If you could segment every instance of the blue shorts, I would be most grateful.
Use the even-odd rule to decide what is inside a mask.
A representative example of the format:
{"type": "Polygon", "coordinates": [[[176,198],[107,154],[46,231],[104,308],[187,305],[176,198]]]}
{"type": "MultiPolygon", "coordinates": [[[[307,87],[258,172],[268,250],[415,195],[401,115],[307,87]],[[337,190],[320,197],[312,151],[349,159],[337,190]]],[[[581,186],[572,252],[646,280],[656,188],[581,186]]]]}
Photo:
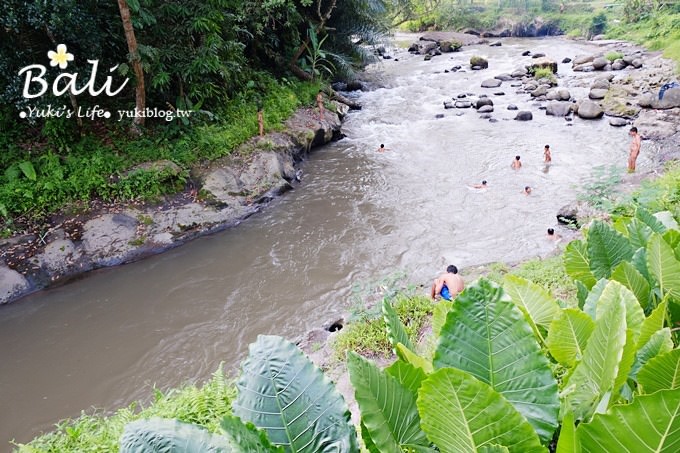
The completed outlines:
{"type": "Polygon", "coordinates": [[[441,297],[446,300],[449,301],[451,301],[451,295],[449,290],[446,284],[444,284],[440,292],[441,297]]]}

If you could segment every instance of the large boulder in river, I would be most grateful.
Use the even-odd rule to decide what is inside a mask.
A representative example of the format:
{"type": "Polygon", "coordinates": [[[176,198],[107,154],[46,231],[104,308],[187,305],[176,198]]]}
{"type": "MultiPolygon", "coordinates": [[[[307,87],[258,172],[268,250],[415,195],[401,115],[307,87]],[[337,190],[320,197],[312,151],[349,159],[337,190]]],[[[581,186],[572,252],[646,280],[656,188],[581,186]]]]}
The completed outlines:
{"type": "Polygon", "coordinates": [[[536,89],[531,91],[531,96],[533,97],[537,97],[544,96],[548,93],[548,89],[545,85],[541,85],[536,88],[536,89]]]}
{"type": "Polygon", "coordinates": [[[653,139],[661,139],[672,136],[677,132],[679,127],[676,119],[680,116],[680,108],[661,110],[643,110],[633,124],[644,138],[653,139]]]}
{"type": "Polygon", "coordinates": [[[489,106],[493,106],[493,100],[487,97],[481,97],[476,101],[475,108],[479,109],[484,106],[489,105],[489,106]]]}
{"type": "Polygon", "coordinates": [[[13,300],[22,294],[29,290],[30,286],[25,277],[20,273],[3,265],[0,265],[0,305],[13,300]]]}
{"type": "Polygon", "coordinates": [[[616,59],[612,64],[612,70],[616,70],[616,71],[624,69],[627,65],[623,59],[616,59]]]}
{"type": "Polygon", "coordinates": [[[499,87],[502,83],[502,81],[498,79],[494,78],[493,79],[489,79],[485,80],[481,83],[481,87],[486,88],[495,88],[499,87]]]}
{"type": "Polygon", "coordinates": [[[608,91],[607,89],[601,89],[595,88],[590,90],[589,94],[589,98],[595,100],[604,99],[608,91]]]}
{"type": "Polygon", "coordinates": [[[450,41],[441,41],[440,44],[440,48],[441,52],[446,53],[458,51],[462,47],[462,43],[458,41],[454,40],[450,41]]]}
{"type": "Polygon", "coordinates": [[[518,112],[514,119],[518,121],[529,121],[533,119],[533,116],[531,111],[518,111],[518,112]]]}
{"type": "Polygon", "coordinates": [[[580,55],[582,56],[577,56],[573,59],[572,63],[572,67],[574,67],[585,64],[590,63],[595,59],[594,55],[580,55]]]}
{"type": "Polygon", "coordinates": [[[663,97],[660,101],[657,95],[649,93],[642,96],[638,102],[641,107],[660,109],[668,109],[680,107],[680,88],[672,88],[665,91],[663,97]]]}
{"type": "Polygon", "coordinates": [[[463,100],[457,100],[455,103],[455,107],[458,108],[469,108],[473,105],[472,104],[470,101],[463,100]]]}
{"type": "Polygon", "coordinates": [[[616,117],[610,117],[609,119],[609,123],[611,126],[618,127],[626,126],[628,124],[628,120],[624,118],[616,117]]]}
{"type": "Polygon", "coordinates": [[[591,86],[591,89],[601,89],[608,90],[610,86],[610,82],[607,78],[603,77],[595,80],[591,86]]]}
{"type": "Polygon", "coordinates": [[[546,115],[552,116],[563,117],[567,116],[571,113],[572,103],[568,102],[549,102],[546,107],[546,115]]]}
{"type": "Polygon", "coordinates": [[[602,57],[597,57],[599,58],[595,58],[592,62],[592,64],[595,70],[603,70],[609,63],[609,62],[606,58],[602,57]]]}
{"type": "Polygon", "coordinates": [[[605,113],[599,104],[590,100],[584,100],[579,103],[577,114],[580,118],[587,119],[595,119],[600,118],[605,113]]]}
{"type": "Polygon", "coordinates": [[[558,223],[575,227],[580,227],[584,225],[594,217],[597,215],[596,210],[591,207],[586,201],[577,201],[561,207],[556,215],[558,223]]]}
{"type": "Polygon", "coordinates": [[[485,105],[481,107],[478,110],[479,113],[490,113],[494,111],[494,107],[491,105],[485,105]]]}
{"type": "Polygon", "coordinates": [[[488,62],[485,58],[478,56],[475,55],[470,58],[470,65],[473,69],[475,68],[484,69],[488,68],[488,62]]]}
{"type": "Polygon", "coordinates": [[[557,73],[558,67],[557,63],[555,61],[545,57],[535,59],[531,64],[526,65],[527,71],[534,74],[536,70],[540,68],[547,68],[551,70],[553,74],[557,73]]]}

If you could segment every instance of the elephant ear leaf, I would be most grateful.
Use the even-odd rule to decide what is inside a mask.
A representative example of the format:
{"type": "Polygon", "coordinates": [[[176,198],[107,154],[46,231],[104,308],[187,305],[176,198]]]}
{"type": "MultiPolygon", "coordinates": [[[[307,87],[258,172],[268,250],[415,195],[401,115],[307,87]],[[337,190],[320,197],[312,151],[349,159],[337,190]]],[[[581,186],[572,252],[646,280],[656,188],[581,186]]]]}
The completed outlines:
{"type": "Polygon", "coordinates": [[[621,262],[632,259],[634,251],[629,240],[610,226],[602,221],[594,221],[588,232],[587,245],[590,268],[596,279],[609,278],[613,269],[621,262]]]}
{"type": "Polygon", "coordinates": [[[546,452],[533,428],[505,398],[486,384],[478,380],[468,373],[454,368],[443,368],[433,373],[422,383],[417,403],[421,418],[421,425],[430,440],[444,453],[475,453],[479,451],[500,451],[496,450],[478,450],[486,446],[501,445],[507,447],[509,452],[527,453],[534,452],[546,452]]]}
{"type": "Polygon", "coordinates": [[[295,345],[279,337],[260,335],[255,343],[250,345],[249,355],[242,365],[242,372],[237,382],[238,396],[233,405],[233,414],[265,431],[272,443],[283,446],[287,451],[304,452],[348,452],[357,450],[356,431],[351,422],[351,415],[343,398],[324,375],[295,345]]]}
{"type": "Polygon", "coordinates": [[[658,390],[667,389],[675,389],[680,387],[680,348],[653,358],[646,363],[640,370],[638,374],[638,381],[645,393],[652,393],[658,390]]]}
{"type": "Polygon", "coordinates": [[[409,338],[404,326],[398,316],[388,299],[384,299],[382,305],[382,311],[387,330],[387,335],[389,340],[393,347],[393,351],[396,355],[396,345],[400,343],[413,352],[415,349],[409,338]]]}
{"type": "Polygon", "coordinates": [[[233,451],[225,437],[211,433],[205,429],[196,425],[185,423],[175,419],[151,418],[153,419],[139,420],[127,424],[120,440],[120,453],[141,453],[156,452],[179,453],[229,453],[233,451]]]}
{"type": "Polygon", "coordinates": [[[232,416],[227,416],[222,419],[221,425],[224,435],[230,443],[231,452],[236,453],[283,453],[284,449],[280,446],[274,446],[269,440],[265,431],[259,430],[251,423],[243,423],[238,417],[232,416]]]}
{"type": "Polygon", "coordinates": [[[669,294],[676,300],[680,300],[680,262],[676,259],[674,251],[665,241],[661,235],[655,233],[651,237],[647,245],[646,251],[647,255],[647,265],[650,271],[658,283],[664,295],[669,294]]]}
{"type": "Polygon", "coordinates": [[[436,369],[450,367],[466,371],[504,396],[530,423],[544,442],[549,442],[558,424],[557,419],[559,408],[557,384],[547,359],[541,351],[533,331],[522,312],[509,299],[500,287],[484,279],[469,287],[458,296],[441,332],[433,363],[436,369]]]}
{"type": "Polygon", "coordinates": [[[596,414],[591,423],[583,423],[576,429],[583,451],[603,451],[603,445],[609,451],[620,453],[659,452],[677,452],[680,441],[680,389],[662,390],[650,395],[642,395],[636,396],[631,404],[614,406],[605,414],[596,414]]]}
{"type": "MultiPolygon", "coordinates": [[[[361,421],[369,435],[372,442],[379,451],[399,452],[411,447],[420,446],[424,448],[429,447],[430,443],[420,426],[420,418],[416,406],[416,394],[410,389],[405,387],[394,377],[354,352],[349,352],[347,361],[350,378],[361,413],[361,421]]],[[[424,374],[421,370],[420,380],[424,374]]],[[[406,380],[412,381],[412,377],[406,380]]]]}
{"type": "Polygon", "coordinates": [[[550,326],[546,342],[552,356],[559,362],[569,367],[572,367],[581,360],[584,351],[590,337],[595,327],[595,323],[590,316],[577,309],[569,308],[562,311],[558,318],[553,321],[550,326]]]}
{"type": "Polygon", "coordinates": [[[564,266],[568,275],[574,279],[582,283],[585,288],[589,290],[596,284],[597,280],[590,269],[590,265],[586,243],[580,240],[574,240],[569,243],[565,249],[563,256],[564,266]]]}

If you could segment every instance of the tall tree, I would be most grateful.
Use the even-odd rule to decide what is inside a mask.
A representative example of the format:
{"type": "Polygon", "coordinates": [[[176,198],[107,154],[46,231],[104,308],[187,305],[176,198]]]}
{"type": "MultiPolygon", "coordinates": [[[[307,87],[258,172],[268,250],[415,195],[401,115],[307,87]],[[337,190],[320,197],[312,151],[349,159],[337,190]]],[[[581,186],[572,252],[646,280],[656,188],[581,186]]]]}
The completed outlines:
{"type": "Polygon", "coordinates": [[[135,97],[137,110],[140,115],[136,115],[133,121],[136,131],[140,133],[138,126],[144,126],[145,94],[144,75],[135,34],[128,5],[126,0],[118,0],[118,4],[122,21],[129,53],[129,59],[134,71],[136,79],[135,97]]]}

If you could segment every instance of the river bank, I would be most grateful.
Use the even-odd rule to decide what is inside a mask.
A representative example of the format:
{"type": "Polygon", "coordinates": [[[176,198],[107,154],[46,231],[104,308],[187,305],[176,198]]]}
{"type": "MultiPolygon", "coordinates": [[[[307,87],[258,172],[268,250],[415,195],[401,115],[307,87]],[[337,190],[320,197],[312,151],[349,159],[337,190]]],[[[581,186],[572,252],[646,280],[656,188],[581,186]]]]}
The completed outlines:
{"type": "MultiPolygon", "coordinates": [[[[9,303],[35,291],[63,284],[91,270],[133,262],[169,250],[195,238],[234,226],[260,210],[267,202],[298,185],[302,177],[298,166],[311,150],[339,138],[342,120],[349,110],[349,106],[332,100],[330,107],[321,121],[318,113],[310,108],[299,109],[285,124],[284,131],[269,133],[262,137],[255,137],[242,145],[230,156],[193,169],[191,177],[199,186],[165,199],[159,203],[98,204],[81,214],[55,216],[47,229],[39,233],[11,237],[0,242],[0,304],[9,303]]],[[[158,161],[145,164],[139,167],[172,171],[177,167],[172,161],[158,161]]]]}
{"type": "MultiPolygon", "coordinates": [[[[384,63],[383,88],[361,94],[365,109],[348,116],[345,126],[348,137],[311,156],[303,177],[306,188],[272,202],[270,211],[246,220],[249,226],[211,236],[161,256],[91,276],[83,281],[9,308],[18,328],[2,325],[20,363],[6,360],[23,388],[30,370],[24,357],[40,358],[41,368],[61,349],[71,353],[52,368],[50,383],[37,383],[26,390],[31,412],[48,413],[38,422],[12,415],[23,426],[48,426],[52,421],[85,407],[119,407],[148,395],[150,382],[164,389],[190,379],[204,379],[223,359],[231,370],[258,333],[275,333],[291,337],[337,318],[329,313],[346,311],[354,283],[373,278],[386,269],[407,269],[415,282],[427,282],[451,261],[466,269],[497,255],[511,261],[550,252],[554,247],[544,240],[545,227],[554,225],[557,209],[576,197],[572,185],[582,183],[597,165],[625,161],[626,129],[615,129],[604,120],[589,121],[570,115],[571,121],[545,115],[544,103],[507,86],[519,81],[502,81],[503,96],[479,87],[483,80],[514,69],[522,51],[555,51],[557,58],[580,55],[582,46],[562,41],[503,41],[501,47],[474,46],[424,62],[424,57],[395,51],[399,64],[384,63]],[[485,94],[495,102],[492,118],[482,118],[476,108],[445,109],[441,102],[468,91],[472,100],[485,94]],[[488,54],[488,70],[443,72],[455,65],[467,66],[472,54],[488,54]],[[544,174],[541,150],[547,141],[556,149],[555,164],[544,174]],[[534,114],[531,122],[512,121],[517,112],[506,109],[511,102],[534,114]],[[482,193],[466,189],[465,185],[488,177],[495,189],[482,193]],[[25,351],[30,342],[20,331],[42,332],[45,344],[25,351]],[[507,168],[516,151],[521,151],[525,166],[519,174],[507,168]],[[81,330],[87,333],[87,350],[77,349],[83,341],[71,335],[81,330]],[[20,305],[34,306],[33,317],[20,316],[20,305]],[[520,193],[525,183],[537,188],[529,199],[520,193]],[[73,391],[75,381],[99,382],[92,391],[83,384],[73,391]],[[383,141],[390,152],[371,153],[383,141]],[[106,349],[106,364],[96,362],[106,349]],[[49,404],[60,407],[50,414],[49,404]],[[48,328],[40,327],[44,317],[48,328]],[[515,242],[507,240],[511,231],[515,242]]],[[[561,64],[557,80],[577,82],[569,64],[561,64]]],[[[652,170],[649,154],[642,152],[640,173],[652,170]]],[[[586,82],[571,94],[588,93],[586,82]]],[[[20,401],[2,402],[15,410],[20,401]]],[[[651,148],[651,141],[644,141],[643,151],[651,148]]],[[[586,79],[602,74],[588,73],[586,79]]]]}

